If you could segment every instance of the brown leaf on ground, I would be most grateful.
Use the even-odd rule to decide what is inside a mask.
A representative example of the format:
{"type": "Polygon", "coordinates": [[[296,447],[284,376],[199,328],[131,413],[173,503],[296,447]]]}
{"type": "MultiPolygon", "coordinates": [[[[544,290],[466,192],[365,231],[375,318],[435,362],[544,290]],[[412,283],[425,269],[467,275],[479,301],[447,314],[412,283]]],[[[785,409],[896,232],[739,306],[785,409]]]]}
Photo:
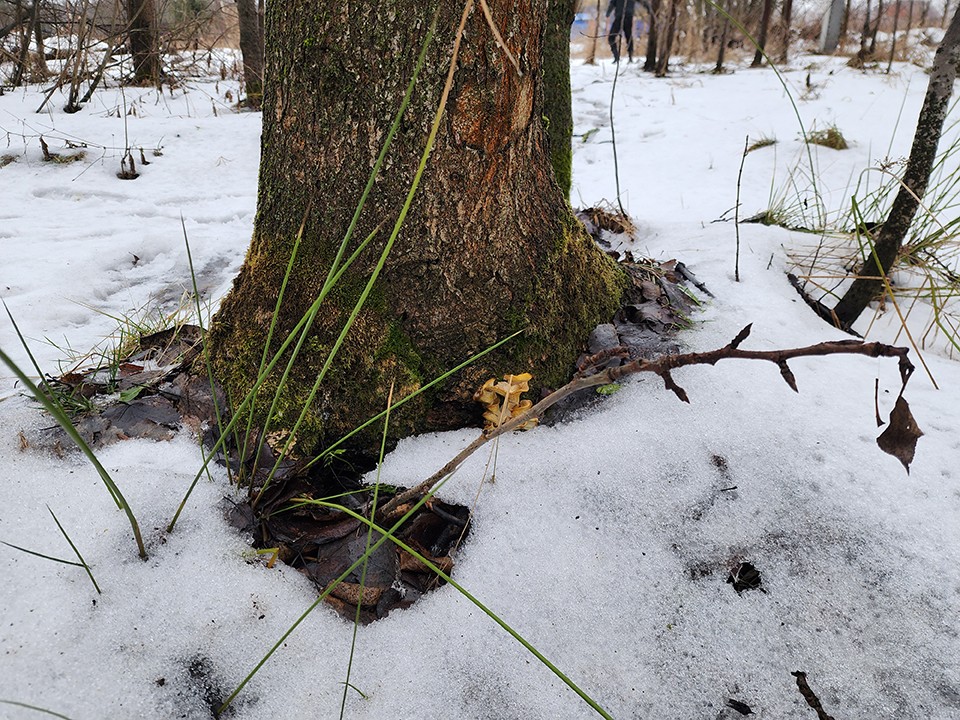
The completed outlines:
{"type": "Polygon", "coordinates": [[[913,417],[908,404],[904,398],[900,395],[890,415],[888,427],[884,431],[877,439],[877,443],[881,450],[899,459],[909,474],[910,466],[914,458],[918,439],[924,434],[913,417]]]}

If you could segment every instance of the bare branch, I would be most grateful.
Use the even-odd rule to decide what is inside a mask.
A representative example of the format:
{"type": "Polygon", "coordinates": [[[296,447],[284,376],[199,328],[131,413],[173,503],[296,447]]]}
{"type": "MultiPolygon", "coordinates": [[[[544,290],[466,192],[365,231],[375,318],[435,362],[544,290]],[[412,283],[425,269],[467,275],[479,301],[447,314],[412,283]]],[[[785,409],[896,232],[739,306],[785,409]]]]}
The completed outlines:
{"type": "Polygon", "coordinates": [[[840,354],[898,358],[901,376],[904,386],[915,368],[908,358],[909,348],[893,346],[877,342],[863,342],[856,340],[829,341],[799,348],[766,351],[756,350],[742,350],[737,347],[749,333],[749,324],[731,343],[724,347],[713,351],[665,356],[651,360],[643,358],[584,377],[577,377],[543,399],[527,411],[495,428],[485,431],[438,471],[420,484],[401,493],[384,505],[378,514],[379,518],[387,517],[402,505],[415,500],[430,492],[436,484],[453,473],[473,452],[494,438],[516,429],[532,419],[540,418],[546,410],[561,400],[583,389],[614,383],[625,376],[645,372],[653,373],[663,378],[665,386],[685,402],[690,402],[685,393],[672,379],[671,370],[692,365],[714,365],[721,360],[731,359],[768,361],[777,365],[788,384],[796,391],[796,382],[792,372],[787,366],[787,361],[799,357],[812,357],[840,354]]]}

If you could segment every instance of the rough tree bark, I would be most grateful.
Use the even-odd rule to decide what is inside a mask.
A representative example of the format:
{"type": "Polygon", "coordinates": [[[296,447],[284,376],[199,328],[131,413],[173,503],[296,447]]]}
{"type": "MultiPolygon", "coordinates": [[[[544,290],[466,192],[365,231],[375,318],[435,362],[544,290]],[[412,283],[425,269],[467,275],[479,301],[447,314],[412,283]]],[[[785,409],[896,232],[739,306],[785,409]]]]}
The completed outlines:
{"type": "Polygon", "coordinates": [[[129,33],[129,47],[133,65],[135,84],[158,84],[160,77],[160,70],[156,12],[153,0],[127,0],[127,6],[129,33]]]}
{"type": "Polygon", "coordinates": [[[570,81],[570,30],[575,16],[576,0],[548,0],[548,13],[544,44],[544,114],[552,166],[558,183],[565,197],[569,197],[572,179],[572,152],[571,143],[573,126],[570,81]]]}
{"type": "Polygon", "coordinates": [[[261,17],[255,0],[235,0],[237,9],[239,23],[240,45],[244,71],[244,83],[246,91],[246,102],[249,107],[260,108],[263,89],[264,41],[261,17]]]}
{"type": "MultiPolygon", "coordinates": [[[[525,329],[524,335],[452,378],[443,388],[408,403],[391,416],[391,436],[459,425],[477,416],[472,394],[488,377],[531,371],[541,386],[562,385],[590,329],[613,313],[627,284],[617,266],[594,245],[572,213],[553,174],[543,123],[544,34],[548,4],[543,0],[487,0],[506,44],[520,61],[523,74],[518,74],[495,42],[478,7],[468,19],[449,102],[425,176],[382,275],[358,317],[296,438],[298,451],[310,453],[383,409],[391,384],[397,399],[513,332],[525,329]]],[[[215,372],[236,402],[253,385],[281,281],[301,222],[305,221],[300,249],[279,315],[277,337],[285,337],[317,295],[414,69],[416,57],[434,13],[439,12],[438,30],[399,132],[361,218],[354,238],[363,238],[384,223],[372,246],[350,269],[322,308],[273,419],[276,429],[290,429],[332,345],[369,276],[412,181],[443,87],[463,4],[452,0],[412,3],[396,0],[345,5],[298,0],[267,4],[263,131],[258,207],[253,239],[241,272],[215,319],[210,340],[215,372]]],[[[378,430],[354,438],[359,446],[376,443],[378,430]]],[[[260,396],[272,398],[276,380],[270,379],[260,396]]]]}
{"type": "Polygon", "coordinates": [[[883,278],[893,266],[919,205],[917,198],[922,198],[926,191],[957,75],[957,66],[960,59],[960,9],[955,14],[935,55],[928,87],[920,113],[911,151],[900,189],[884,222],[877,233],[872,255],[866,258],[853,283],[835,307],[834,312],[841,326],[849,328],[870,302],[882,292],[884,285],[883,278]]]}

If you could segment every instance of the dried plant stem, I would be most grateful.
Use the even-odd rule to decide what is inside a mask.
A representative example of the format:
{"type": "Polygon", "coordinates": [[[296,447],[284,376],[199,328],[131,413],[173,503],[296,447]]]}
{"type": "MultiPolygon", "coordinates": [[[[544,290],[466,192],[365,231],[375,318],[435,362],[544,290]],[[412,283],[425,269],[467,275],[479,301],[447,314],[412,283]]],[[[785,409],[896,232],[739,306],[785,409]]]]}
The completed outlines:
{"type": "Polygon", "coordinates": [[[909,348],[893,346],[877,342],[866,343],[855,340],[830,341],[799,348],[765,351],[739,349],[739,345],[750,334],[751,325],[747,325],[728,345],[713,351],[664,356],[653,360],[643,358],[584,377],[578,377],[549,395],[524,413],[499,426],[481,434],[439,470],[420,484],[397,495],[379,510],[378,517],[387,517],[401,506],[425,495],[439,482],[453,473],[473,453],[488,442],[519,427],[532,419],[541,417],[546,410],[561,400],[583,389],[613,383],[628,375],[645,372],[657,374],[662,378],[665,386],[685,402],[689,400],[684,390],[676,384],[671,375],[671,370],[692,365],[713,365],[725,359],[764,360],[777,364],[785,381],[797,392],[796,381],[786,363],[794,358],[840,354],[899,358],[901,377],[905,385],[914,368],[908,358],[909,348]]]}
{"type": "Polygon", "coordinates": [[[735,282],[740,282],[739,264],[740,246],[739,216],[741,183],[743,170],[745,159],[749,151],[749,135],[746,135],[744,148],[738,173],[736,193],[735,218],[736,251],[735,258],[735,282]]]}

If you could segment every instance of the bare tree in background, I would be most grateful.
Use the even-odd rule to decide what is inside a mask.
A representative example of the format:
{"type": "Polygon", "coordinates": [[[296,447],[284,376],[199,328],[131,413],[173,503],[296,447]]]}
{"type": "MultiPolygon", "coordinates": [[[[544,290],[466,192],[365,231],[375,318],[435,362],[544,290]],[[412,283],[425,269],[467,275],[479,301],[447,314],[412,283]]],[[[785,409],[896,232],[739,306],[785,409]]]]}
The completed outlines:
{"type": "Polygon", "coordinates": [[[129,31],[129,48],[133,64],[133,83],[147,85],[160,83],[160,62],[156,10],[153,0],[127,0],[127,7],[129,31]]]}
{"type": "Polygon", "coordinates": [[[766,45],[770,21],[772,14],[773,0],[763,0],[763,6],[761,19],[757,42],[757,48],[752,62],[750,67],[758,67],[762,65],[764,53],[766,45]]]}
{"type": "Polygon", "coordinates": [[[790,43],[793,5],[793,0],[784,0],[782,11],[782,29],[781,40],[782,46],[779,58],[779,63],[784,63],[788,62],[789,56],[789,47],[790,43]]]}
{"type": "Polygon", "coordinates": [[[235,0],[239,19],[240,46],[243,62],[247,105],[258,109],[262,103],[264,50],[263,7],[261,2],[260,8],[254,0],[235,0]]]}
{"type": "Polygon", "coordinates": [[[913,144],[900,189],[885,221],[880,227],[871,253],[864,261],[853,283],[833,310],[840,327],[849,328],[870,302],[881,294],[884,288],[884,278],[895,262],[928,184],[951,98],[960,60],[960,10],[954,16],[936,53],[925,98],[920,112],[913,144]]]}

